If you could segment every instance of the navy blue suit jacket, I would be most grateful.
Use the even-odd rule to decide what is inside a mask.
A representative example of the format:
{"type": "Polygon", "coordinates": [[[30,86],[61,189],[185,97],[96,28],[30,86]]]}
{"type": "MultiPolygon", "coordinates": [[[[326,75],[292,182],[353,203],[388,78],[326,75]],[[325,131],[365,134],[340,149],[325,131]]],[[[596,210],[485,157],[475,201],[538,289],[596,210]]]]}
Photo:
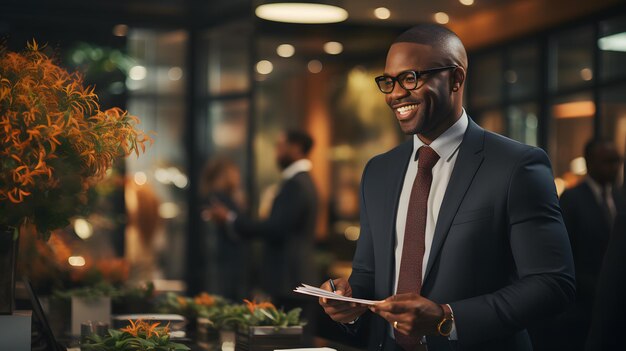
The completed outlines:
{"type": "Polygon", "coordinates": [[[311,264],[313,252],[318,200],[315,186],[309,172],[300,172],[282,183],[279,191],[274,199],[269,217],[261,221],[256,221],[242,215],[238,216],[234,223],[235,230],[243,236],[253,238],[262,238],[266,244],[263,264],[261,268],[261,282],[263,289],[274,297],[291,296],[291,290],[302,282],[313,281],[315,275],[314,268],[311,264]]]}
{"type": "MultiPolygon", "coordinates": [[[[532,350],[530,340],[525,329],[531,322],[562,310],[574,299],[575,281],[571,249],[559,206],[549,159],[541,149],[522,144],[484,130],[470,120],[439,213],[421,294],[436,303],[449,303],[454,311],[458,336],[457,350],[532,350]]],[[[353,270],[350,280],[354,296],[379,300],[393,295],[395,227],[397,211],[407,211],[397,208],[406,168],[412,156],[413,141],[409,140],[388,152],[371,159],[364,170],[361,186],[361,232],[353,262],[353,270]]],[[[388,323],[378,316],[372,316],[371,322],[369,350],[381,349],[389,329],[388,323]]],[[[428,337],[429,351],[449,350],[448,340],[441,337],[428,337]]]]}
{"type": "MultiPolygon", "coordinates": [[[[588,319],[595,293],[597,279],[609,240],[611,228],[607,219],[591,188],[587,182],[582,182],[574,188],[565,191],[561,196],[560,203],[572,247],[577,279],[577,302],[581,311],[588,319]]],[[[617,189],[612,193],[617,212],[622,212],[624,205],[617,189]]]]}

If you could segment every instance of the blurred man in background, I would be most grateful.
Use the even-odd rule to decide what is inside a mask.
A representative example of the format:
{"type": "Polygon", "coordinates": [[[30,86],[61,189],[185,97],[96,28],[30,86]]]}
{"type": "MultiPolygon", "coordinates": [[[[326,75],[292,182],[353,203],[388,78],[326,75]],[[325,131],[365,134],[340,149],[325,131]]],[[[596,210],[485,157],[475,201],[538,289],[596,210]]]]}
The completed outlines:
{"type": "Polygon", "coordinates": [[[282,172],[282,181],[274,201],[268,218],[260,221],[251,219],[241,214],[237,215],[219,202],[214,203],[210,210],[211,218],[219,223],[229,222],[238,234],[245,238],[261,238],[265,244],[264,259],[261,269],[261,288],[268,293],[280,304],[288,297],[292,295],[291,290],[302,282],[312,282],[315,266],[311,263],[317,214],[317,193],[310,172],[312,165],[307,157],[313,146],[313,139],[305,132],[292,130],[281,134],[276,143],[276,161],[282,172]]]}
{"type": "Polygon", "coordinates": [[[557,323],[566,335],[571,335],[570,341],[572,350],[582,350],[590,323],[592,307],[596,290],[597,280],[617,214],[624,210],[624,202],[615,184],[623,161],[614,143],[606,140],[594,139],[585,144],[584,155],[587,167],[587,176],[579,185],[564,192],[561,197],[560,202],[573,251],[576,275],[577,289],[576,305],[568,312],[563,323],[557,323]]]}

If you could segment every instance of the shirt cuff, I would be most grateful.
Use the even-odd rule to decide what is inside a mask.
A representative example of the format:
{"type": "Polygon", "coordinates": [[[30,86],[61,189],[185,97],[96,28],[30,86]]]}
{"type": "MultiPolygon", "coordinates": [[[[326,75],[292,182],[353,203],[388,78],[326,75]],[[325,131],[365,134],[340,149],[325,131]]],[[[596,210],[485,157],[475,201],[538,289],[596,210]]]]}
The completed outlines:
{"type": "Polygon", "coordinates": [[[445,304],[449,307],[453,317],[453,324],[451,332],[449,336],[448,335],[448,340],[455,341],[459,340],[458,339],[456,324],[454,318],[454,313],[450,305],[449,304],[445,304]]]}

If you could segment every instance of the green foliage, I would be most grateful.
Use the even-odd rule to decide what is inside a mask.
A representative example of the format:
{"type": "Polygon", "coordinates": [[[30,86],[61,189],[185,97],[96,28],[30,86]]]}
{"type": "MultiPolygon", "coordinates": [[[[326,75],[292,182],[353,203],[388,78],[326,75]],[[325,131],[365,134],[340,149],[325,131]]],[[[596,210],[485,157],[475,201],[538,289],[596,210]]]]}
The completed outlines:
{"type": "Polygon", "coordinates": [[[161,302],[157,304],[157,311],[160,313],[171,313],[183,315],[189,320],[193,320],[199,317],[206,317],[210,319],[213,315],[217,313],[228,304],[228,301],[223,297],[215,295],[210,295],[206,293],[202,293],[193,298],[184,296],[171,292],[166,294],[161,302]]]}
{"type": "Polygon", "coordinates": [[[99,351],[187,351],[191,349],[185,345],[170,341],[169,327],[158,327],[159,323],[151,324],[139,320],[135,322],[130,321],[132,324],[120,330],[110,329],[104,337],[97,335],[93,335],[87,338],[87,342],[80,345],[81,349],[99,351]]]}
{"type": "Polygon", "coordinates": [[[248,303],[247,305],[241,304],[234,304],[225,306],[217,311],[213,315],[207,316],[217,330],[228,330],[245,329],[255,326],[270,326],[278,328],[282,327],[299,326],[307,324],[300,319],[302,308],[295,308],[287,312],[282,309],[278,309],[268,303],[259,305],[248,303]]]}

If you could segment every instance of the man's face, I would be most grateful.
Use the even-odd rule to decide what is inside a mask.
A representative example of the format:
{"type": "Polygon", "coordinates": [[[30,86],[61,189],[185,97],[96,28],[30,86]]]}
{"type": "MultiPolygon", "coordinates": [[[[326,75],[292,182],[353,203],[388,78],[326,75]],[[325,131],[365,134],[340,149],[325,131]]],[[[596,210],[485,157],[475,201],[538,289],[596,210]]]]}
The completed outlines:
{"type": "MultiPolygon", "coordinates": [[[[427,138],[432,137],[431,141],[453,124],[456,119],[452,98],[452,82],[451,77],[453,69],[424,75],[419,79],[418,88],[414,90],[405,90],[396,82],[393,91],[385,96],[385,101],[393,111],[403,132],[407,134],[419,134],[427,138]]],[[[431,46],[421,44],[400,42],[392,45],[388,53],[384,74],[395,77],[400,73],[409,70],[417,71],[446,66],[443,60],[431,46]]]]}
{"type": "Polygon", "coordinates": [[[286,135],[280,134],[277,139],[275,147],[276,157],[276,161],[278,166],[282,170],[288,167],[293,161],[291,154],[291,150],[290,150],[292,146],[287,141],[286,135]]]}
{"type": "Polygon", "coordinates": [[[593,158],[587,161],[589,174],[597,181],[602,184],[607,183],[615,183],[618,174],[621,167],[622,160],[615,146],[612,144],[607,143],[596,146],[592,152],[593,158]]]}

